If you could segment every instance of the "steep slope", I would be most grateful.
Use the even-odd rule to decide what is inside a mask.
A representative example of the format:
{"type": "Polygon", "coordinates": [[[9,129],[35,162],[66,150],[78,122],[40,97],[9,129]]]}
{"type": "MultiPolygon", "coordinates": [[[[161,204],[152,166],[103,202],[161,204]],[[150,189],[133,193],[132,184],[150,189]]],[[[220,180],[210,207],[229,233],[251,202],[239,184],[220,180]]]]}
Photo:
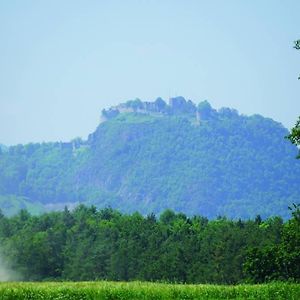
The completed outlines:
{"type": "Polygon", "coordinates": [[[86,142],[76,140],[71,143],[34,144],[30,145],[11,147],[8,153],[0,154],[0,194],[5,195],[19,195],[49,205],[81,201],[101,207],[109,205],[127,212],[137,210],[143,213],[159,212],[166,208],[170,208],[190,214],[200,214],[210,217],[221,215],[246,218],[260,214],[264,217],[274,215],[289,216],[287,206],[300,198],[299,182],[300,174],[300,164],[295,159],[298,150],[283,138],[288,132],[281,124],[258,115],[249,117],[240,115],[234,110],[229,109],[213,110],[206,101],[197,106],[181,97],[173,99],[168,106],[160,99],[152,103],[135,100],[103,112],[103,121],[86,142]]]}

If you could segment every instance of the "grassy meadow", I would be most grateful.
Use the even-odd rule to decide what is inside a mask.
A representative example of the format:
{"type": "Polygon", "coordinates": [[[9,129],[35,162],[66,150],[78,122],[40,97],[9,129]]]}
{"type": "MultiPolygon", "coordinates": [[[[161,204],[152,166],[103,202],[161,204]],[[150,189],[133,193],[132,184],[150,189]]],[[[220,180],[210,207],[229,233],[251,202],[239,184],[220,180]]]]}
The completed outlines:
{"type": "Polygon", "coordinates": [[[300,285],[289,283],[275,283],[256,285],[239,285],[233,286],[200,284],[196,285],[169,284],[159,283],[131,282],[110,282],[102,281],[100,282],[46,282],[42,283],[26,282],[18,282],[0,283],[0,299],[7,300],[30,299],[62,299],[74,300],[97,299],[137,299],[286,299],[300,299],[300,285]]]}

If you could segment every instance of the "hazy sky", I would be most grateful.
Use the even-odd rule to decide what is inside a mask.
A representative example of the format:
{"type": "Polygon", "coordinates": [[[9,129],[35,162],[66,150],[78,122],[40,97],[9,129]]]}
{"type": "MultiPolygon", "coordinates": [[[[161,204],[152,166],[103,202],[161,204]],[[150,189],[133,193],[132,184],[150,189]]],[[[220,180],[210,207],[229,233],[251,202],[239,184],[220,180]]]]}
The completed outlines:
{"type": "Polygon", "coordinates": [[[183,95],[197,103],[207,98],[216,109],[225,106],[235,108],[244,114],[258,113],[281,122],[287,127],[291,127],[300,113],[300,82],[297,78],[300,71],[300,51],[293,50],[293,41],[300,37],[300,1],[253,0],[249,1],[201,1],[177,0],[119,1],[58,1],[0,0],[0,143],[11,144],[34,142],[68,140],[80,136],[84,138],[98,126],[100,110],[129,99],[154,100],[158,95],[167,100],[171,96],[183,95]]]}

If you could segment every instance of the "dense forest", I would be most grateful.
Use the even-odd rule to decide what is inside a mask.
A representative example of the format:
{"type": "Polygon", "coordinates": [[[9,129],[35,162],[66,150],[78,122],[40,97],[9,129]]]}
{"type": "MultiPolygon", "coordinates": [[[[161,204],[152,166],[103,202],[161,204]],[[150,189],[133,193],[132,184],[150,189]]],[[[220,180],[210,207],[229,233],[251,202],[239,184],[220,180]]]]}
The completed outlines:
{"type": "Polygon", "coordinates": [[[171,98],[169,104],[160,98],[153,102],[143,102],[139,99],[118,105],[102,112],[102,121],[94,133],[90,134],[87,140],[75,139],[67,144],[62,142],[20,145],[8,147],[1,147],[0,154],[0,207],[6,215],[13,215],[17,210],[25,208],[34,214],[49,210],[75,207],[79,203],[103,208],[108,206],[126,213],[138,211],[144,215],[151,213],[159,214],[167,208],[190,215],[194,214],[212,218],[222,215],[237,219],[253,218],[259,213],[263,218],[278,215],[285,219],[289,217],[288,205],[297,201],[300,197],[299,183],[300,173],[300,165],[295,162],[297,148],[284,138],[289,132],[281,124],[259,115],[245,116],[232,109],[226,108],[216,110],[206,101],[196,104],[181,97],[171,98]]]}
{"type": "Polygon", "coordinates": [[[98,210],[94,207],[80,205],[72,211],[67,210],[43,214],[39,216],[33,216],[24,210],[12,217],[0,216],[0,233],[1,255],[6,263],[6,268],[14,270],[14,279],[33,280],[98,280],[103,279],[119,281],[130,280],[164,281],[194,283],[221,283],[232,284],[242,282],[264,282],[275,280],[300,281],[300,208],[293,205],[291,219],[285,222],[279,217],[274,217],[263,220],[259,215],[253,220],[239,220],[235,221],[220,217],[212,220],[199,216],[189,217],[182,213],[176,213],[167,209],[157,218],[153,213],[145,217],[138,213],[124,214],[110,208],[98,210]]]}

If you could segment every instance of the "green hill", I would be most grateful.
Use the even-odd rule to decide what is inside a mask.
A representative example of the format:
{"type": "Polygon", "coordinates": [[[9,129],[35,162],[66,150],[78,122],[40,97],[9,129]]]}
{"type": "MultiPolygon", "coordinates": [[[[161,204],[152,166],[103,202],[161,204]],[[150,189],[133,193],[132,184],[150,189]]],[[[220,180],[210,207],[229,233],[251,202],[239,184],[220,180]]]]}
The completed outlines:
{"type": "Polygon", "coordinates": [[[126,212],[139,211],[145,214],[153,212],[158,213],[167,207],[190,214],[198,214],[210,217],[224,215],[235,218],[249,218],[259,214],[265,217],[273,215],[289,216],[287,206],[300,200],[299,180],[300,176],[300,163],[294,159],[298,150],[284,138],[288,132],[281,124],[259,115],[249,116],[240,115],[234,110],[227,108],[215,110],[205,101],[196,106],[193,102],[178,97],[170,100],[169,106],[159,97],[155,102],[129,101],[102,112],[102,122],[86,141],[76,139],[69,143],[51,143],[20,145],[10,147],[8,152],[0,154],[0,194],[24,197],[33,203],[41,203],[46,206],[61,207],[66,203],[82,202],[100,207],[110,206],[126,212]]]}
{"type": "Polygon", "coordinates": [[[7,152],[8,151],[8,147],[2,144],[0,144],[0,152],[7,152]]]}

